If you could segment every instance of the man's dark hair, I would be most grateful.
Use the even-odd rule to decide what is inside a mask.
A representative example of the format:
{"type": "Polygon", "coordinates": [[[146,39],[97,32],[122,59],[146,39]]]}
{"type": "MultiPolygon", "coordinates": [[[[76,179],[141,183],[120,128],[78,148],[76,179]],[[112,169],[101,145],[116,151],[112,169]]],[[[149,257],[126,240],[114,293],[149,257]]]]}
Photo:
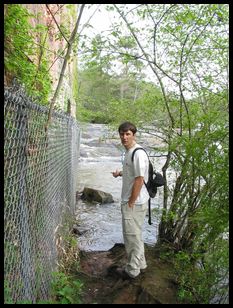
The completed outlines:
{"type": "Polygon", "coordinates": [[[123,123],[119,126],[118,131],[119,133],[123,132],[127,132],[128,130],[132,131],[133,135],[137,132],[137,128],[136,127],[133,123],[129,122],[125,122],[123,123]]]}

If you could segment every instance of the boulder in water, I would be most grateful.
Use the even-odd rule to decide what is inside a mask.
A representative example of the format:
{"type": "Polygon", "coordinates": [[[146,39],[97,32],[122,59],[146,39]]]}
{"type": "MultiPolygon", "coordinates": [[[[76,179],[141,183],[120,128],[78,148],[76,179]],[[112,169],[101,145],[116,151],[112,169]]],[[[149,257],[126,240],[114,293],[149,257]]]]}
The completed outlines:
{"type": "Polygon", "coordinates": [[[102,204],[105,203],[113,203],[114,201],[112,195],[109,193],[104,192],[99,190],[87,187],[85,187],[81,196],[81,199],[85,201],[93,202],[97,202],[102,204]]]}

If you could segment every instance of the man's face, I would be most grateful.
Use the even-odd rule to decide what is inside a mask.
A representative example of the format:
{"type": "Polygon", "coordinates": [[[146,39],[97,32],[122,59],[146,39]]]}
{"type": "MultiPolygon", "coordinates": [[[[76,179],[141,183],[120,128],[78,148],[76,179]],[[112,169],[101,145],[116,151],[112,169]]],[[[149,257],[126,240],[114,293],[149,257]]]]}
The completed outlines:
{"type": "Polygon", "coordinates": [[[123,146],[127,149],[131,148],[134,143],[135,139],[135,136],[132,131],[128,130],[129,131],[123,132],[121,131],[119,135],[120,135],[120,138],[123,146]]]}

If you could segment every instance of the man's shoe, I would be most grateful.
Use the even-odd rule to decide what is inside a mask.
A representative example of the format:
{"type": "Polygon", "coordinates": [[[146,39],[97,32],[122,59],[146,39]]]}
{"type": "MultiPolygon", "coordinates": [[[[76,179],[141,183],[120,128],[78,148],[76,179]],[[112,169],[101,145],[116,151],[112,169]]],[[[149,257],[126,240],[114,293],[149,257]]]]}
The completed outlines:
{"type": "Polygon", "coordinates": [[[142,274],[146,273],[146,268],[144,269],[140,269],[140,271],[142,274]]]}
{"type": "Polygon", "coordinates": [[[134,279],[137,277],[134,277],[127,273],[124,268],[117,267],[119,268],[116,269],[116,273],[124,280],[129,279],[134,279]]]}
{"type": "Polygon", "coordinates": [[[140,269],[141,274],[142,273],[145,273],[147,269],[147,265],[146,267],[140,269]]]}

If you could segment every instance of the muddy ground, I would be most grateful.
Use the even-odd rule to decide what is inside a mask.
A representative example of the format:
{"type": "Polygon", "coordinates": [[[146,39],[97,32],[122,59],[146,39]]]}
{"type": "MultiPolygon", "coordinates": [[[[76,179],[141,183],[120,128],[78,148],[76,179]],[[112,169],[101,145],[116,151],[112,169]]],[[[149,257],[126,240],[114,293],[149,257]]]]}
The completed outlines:
{"type": "Polygon", "coordinates": [[[116,244],[109,251],[99,252],[80,252],[80,267],[78,275],[84,284],[82,296],[82,303],[85,304],[175,304],[179,303],[177,296],[177,286],[173,272],[172,265],[164,262],[159,256],[158,251],[153,247],[145,246],[145,250],[148,267],[144,273],[140,274],[136,279],[126,279],[118,274],[114,269],[117,266],[123,266],[126,261],[125,249],[123,244],[116,244]]]}

